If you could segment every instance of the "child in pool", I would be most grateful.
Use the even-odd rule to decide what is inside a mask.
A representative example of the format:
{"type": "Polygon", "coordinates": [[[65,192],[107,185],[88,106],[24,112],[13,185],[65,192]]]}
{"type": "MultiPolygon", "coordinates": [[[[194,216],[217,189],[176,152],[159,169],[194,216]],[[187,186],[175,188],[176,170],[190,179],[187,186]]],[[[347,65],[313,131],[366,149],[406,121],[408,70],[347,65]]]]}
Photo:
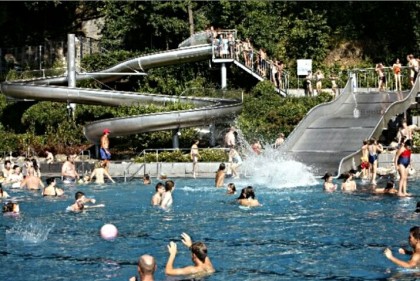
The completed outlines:
{"type": "Polygon", "coordinates": [[[413,248],[413,251],[408,250],[401,248],[399,249],[399,253],[402,254],[411,255],[411,257],[409,261],[408,262],[400,260],[394,257],[390,249],[389,248],[385,249],[384,253],[387,258],[397,265],[406,268],[412,268],[420,266],[420,227],[416,226],[410,229],[409,240],[408,238],[410,246],[413,248]]]}
{"type": "MultiPolygon", "coordinates": [[[[83,192],[79,191],[75,193],[75,203],[67,208],[70,211],[77,212],[81,211],[85,208],[87,208],[89,207],[84,205],[89,202],[93,204],[97,203],[95,199],[87,198],[83,192]]],[[[105,206],[101,204],[99,205],[89,206],[90,208],[95,207],[101,207],[105,206]]]]}
{"type": "Polygon", "coordinates": [[[19,214],[20,212],[19,204],[15,202],[8,202],[4,204],[2,208],[2,212],[6,214],[19,214]]]}

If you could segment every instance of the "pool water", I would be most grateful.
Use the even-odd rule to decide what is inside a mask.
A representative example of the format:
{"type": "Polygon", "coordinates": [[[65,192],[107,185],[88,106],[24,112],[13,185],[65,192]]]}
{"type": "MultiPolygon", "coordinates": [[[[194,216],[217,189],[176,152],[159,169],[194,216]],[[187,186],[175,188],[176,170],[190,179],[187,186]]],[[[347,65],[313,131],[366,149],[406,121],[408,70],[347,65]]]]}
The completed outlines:
{"type": "MultiPolygon", "coordinates": [[[[407,237],[410,227],[419,224],[419,215],[414,214],[417,198],[401,198],[369,194],[365,192],[346,194],[339,192],[324,194],[320,180],[314,185],[282,188],[254,183],[249,179],[234,180],[238,189],[253,183],[258,200],[264,206],[249,209],[239,207],[235,202],[236,196],[225,195],[226,189],[215,189],[213,179],[175,179],[174,204],[172,210],[166,211],[149,206],[157,180],[153,179],[152,185],[145,186],[137,180],[135,182],[100,185],[80,185],[76,187],[66,187],[64,198],[44,198],[37,192],[7,190],[20,200],[21,215],[17,217],[0,216],[0,254],[1,260],[0,280],[44,280],[126,280],[136,274],[136,265],[139,255],[149,253],[156,257],[158,265],[156,280],[165,280],[164,268],[168,257],[167,245],[171,240],[177,242],[179,251],[174,266],[179,267],[192,264],[190,254],[180,239],[180,234],[185,231],[196,241],[204,241],[209,249],[209,255],[216,269],[216,273],[205,279],[210,281],[235,280],[310,280],[328,279],[357,280],[401,279],[401,277],[413,280],[418,273],[399,269],[383,256],[383,249],[390,246],[395,256],[407,260],[409,256],[403,257],[397,253],[399,247],[408,247],[407,237]],[[74,193],[79,190],[96,199],[98,204],[105,204],[104,208],[89,209],[81,213],[71,213],[64,211],[74,200],[74,193]],[[111,223],[117,226],[119,233],[117,239],[110,241],[102,239],[98,233],[104,223],[111,223]]],[[[418,181],[410,181],[409,192],[420,194],[418,181]]]]}

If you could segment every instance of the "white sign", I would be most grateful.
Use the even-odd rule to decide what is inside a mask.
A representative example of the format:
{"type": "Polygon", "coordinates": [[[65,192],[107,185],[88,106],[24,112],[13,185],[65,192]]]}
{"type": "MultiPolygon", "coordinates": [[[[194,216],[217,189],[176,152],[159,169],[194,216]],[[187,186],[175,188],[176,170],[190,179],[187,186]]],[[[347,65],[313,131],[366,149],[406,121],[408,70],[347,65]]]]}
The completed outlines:
{"type": "Polygon", "coordinates": [[[308,71],[312,71],[312,60],[310,59],[301,59],[297,60],[297,75],[300,76],[306,76],[308,75],[308,71]]]}

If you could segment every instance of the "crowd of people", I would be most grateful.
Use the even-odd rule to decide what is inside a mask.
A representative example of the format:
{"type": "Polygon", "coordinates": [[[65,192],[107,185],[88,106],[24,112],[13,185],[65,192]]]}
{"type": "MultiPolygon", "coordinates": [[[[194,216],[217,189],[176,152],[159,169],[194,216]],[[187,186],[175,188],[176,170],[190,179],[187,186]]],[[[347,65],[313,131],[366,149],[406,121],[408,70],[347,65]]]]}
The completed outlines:
{"type": "Polygon", "coordinates": [[[285,65],[283,61],[279,59],[270,59],[267,54],[266,50],[263,48],[255,49],[250,38],[245,38],[245,40],[241,40],[236,37],[236,32],[232,30],[224,30],[216,29],[212,26],[205,31],[208,33],[209,42],[211,42],[214,47],[214,58],[219,59],[233,59],[242,63],[251,70],[258,75],[267,79],[273,83],[276,88],[280,89],[284,89],[285,73],[285,65]]]}
{"type": "MultiPolygon", "coordinates": [[[[385,67],[383,63],[381,62],[375,65],[375,70],[378,76],[378,91],[381,92],[386,90],[388,86],[388,82],[385,70],[389,68],[392,72],[394,79],[394,91],[402,91],[402,73],[403,67],[398,57],[391,67],[385,67]]],[[[411,86],[413,86],[416,79],[419,73],[420,59],[415,58],[413,54],[410,54],[406,56],[407,62],[407,66],[409,81],[411,86]]]]}

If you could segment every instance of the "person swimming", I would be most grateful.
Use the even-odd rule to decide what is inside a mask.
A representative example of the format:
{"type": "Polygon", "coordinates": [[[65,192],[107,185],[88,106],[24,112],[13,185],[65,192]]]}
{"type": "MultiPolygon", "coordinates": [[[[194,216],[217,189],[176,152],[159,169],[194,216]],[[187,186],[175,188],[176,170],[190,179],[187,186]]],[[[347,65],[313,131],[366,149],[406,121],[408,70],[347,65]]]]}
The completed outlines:
{"type": "Polygon", "coordinates": [[[337,184],[334,184],[333,182],[333,178],[331,174],[329,173],[327,173],[321,178],[324,179],[324,183],[323,187],[324,191],[331,192],[335,191],[337,188],[337,184]]]}

